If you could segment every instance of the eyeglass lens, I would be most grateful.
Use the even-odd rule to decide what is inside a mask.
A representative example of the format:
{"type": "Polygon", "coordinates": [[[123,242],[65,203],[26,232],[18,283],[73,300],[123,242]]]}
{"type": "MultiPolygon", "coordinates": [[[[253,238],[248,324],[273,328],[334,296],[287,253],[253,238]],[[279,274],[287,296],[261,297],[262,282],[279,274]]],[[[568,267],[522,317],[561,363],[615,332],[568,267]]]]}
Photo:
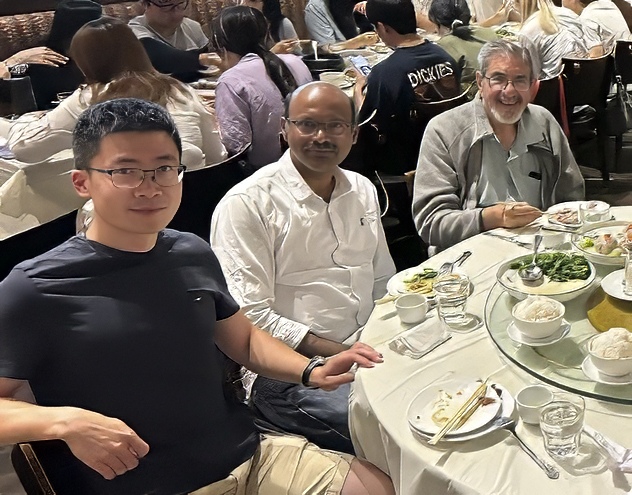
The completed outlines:
{"type": "Polygon", "coordinates": [[[158,168],[153,171],[144,171],[140,169],[133,168],[121,169],[113,171],[111,175],[112,181],[116,187],[125,188],[135,188],[140,186],[148,175],[153,175],[153,180],[159,185],[164,187],[173,186],[179,183],[182,179],[184,171],[184,167],[176,167],[167,166],[158,168]]]}

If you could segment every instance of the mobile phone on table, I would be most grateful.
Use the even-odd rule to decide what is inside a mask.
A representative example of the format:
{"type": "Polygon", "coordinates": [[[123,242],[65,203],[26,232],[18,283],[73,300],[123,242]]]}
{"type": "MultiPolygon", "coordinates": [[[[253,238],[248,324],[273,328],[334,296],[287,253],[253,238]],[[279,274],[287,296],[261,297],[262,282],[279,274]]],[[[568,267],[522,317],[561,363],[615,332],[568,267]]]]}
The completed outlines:
{"type": "Polygon", "coordinates": [[[371,67],[367,59],[360,55],[350,57],[350,61],[355,68],[359,71],[366,77],[368,76],[371,71],[371,67]]]}

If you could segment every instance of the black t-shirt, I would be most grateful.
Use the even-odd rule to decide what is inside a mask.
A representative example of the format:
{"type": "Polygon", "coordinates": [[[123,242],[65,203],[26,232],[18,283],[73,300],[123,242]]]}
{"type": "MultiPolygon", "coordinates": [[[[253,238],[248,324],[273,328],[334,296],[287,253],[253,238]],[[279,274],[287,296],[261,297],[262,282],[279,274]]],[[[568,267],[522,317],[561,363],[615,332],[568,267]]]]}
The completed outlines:
{"type": "Polygon", "coordinates": [[[415,46],[398,48],[386,59],[375,66],[367,78],[366,96],[361,108],[359,120],[364,122],[375,109],[377,113],[373,119],[383,137],[384,144],[378,149],[372,149],[366,158],[377,164],[376,168],[384,172],[399,174],[415,169],[422,135],[411,127],[410,115],[416,92],[418,93],[442,79],[454,77],[457,89],[460,81],[460,70],[457,63],[446,51],[436,44],[427,41],[415,46]]]}
{"type": "Polygon", "coordinates": [[[225,397],[221,354],[214,342],[214,322],[232,316],[239,308],[230,296],[218,262],[207,243],[193,235],[165,229],[159,236],[156,246],[147,253],[122,252],[76,236],[42,256],[18,265],[0,285],[0,376],[29,381],[39,406],[76,406],[122,420],[149,444],[150,450],[138,467],[109,482],[75,458],[63,441],[38,442],[38,455],[59,494],[170,494],[188,492],[226,477],[231,470],[252,456],[259,442],[247,407],[225,397]]]}

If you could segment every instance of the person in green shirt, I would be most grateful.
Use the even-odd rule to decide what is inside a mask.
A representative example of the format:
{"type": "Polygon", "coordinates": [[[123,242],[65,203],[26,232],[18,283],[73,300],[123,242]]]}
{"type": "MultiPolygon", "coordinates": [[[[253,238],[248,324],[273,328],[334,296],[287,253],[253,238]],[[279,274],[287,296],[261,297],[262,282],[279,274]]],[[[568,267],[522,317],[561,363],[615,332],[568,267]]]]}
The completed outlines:
{"type": "Polygon", "coordinates": [[[473,98],[477,91],[477,87],[474,83],[476,79],[476,72],[479,68],[477,59],[479,51],[484,44],[489,41],[497,40],[498,36],[493,29],[470,25],[471,14],[466,0],[433,0],[428,11],[429,20],[437,26],[440,39],[436,42],[461,65],[461,83],[463,90],[470,88],[470,98],[473,98]]]}

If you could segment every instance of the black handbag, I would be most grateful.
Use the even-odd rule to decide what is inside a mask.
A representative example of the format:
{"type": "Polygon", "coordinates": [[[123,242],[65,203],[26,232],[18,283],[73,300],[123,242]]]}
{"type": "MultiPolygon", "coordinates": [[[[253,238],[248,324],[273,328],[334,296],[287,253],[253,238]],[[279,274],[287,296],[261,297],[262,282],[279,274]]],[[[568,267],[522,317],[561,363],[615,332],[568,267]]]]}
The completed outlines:
{"type": "Polygon", "coordinates": [[[618,74],[616,77],[616,92],[608,97],[606,109],[606,124],[607,134],[611,136],[616,136],[621,135],[632,128],[632,99],[627,92],[626,87],[621,78],[618,74]]]}

